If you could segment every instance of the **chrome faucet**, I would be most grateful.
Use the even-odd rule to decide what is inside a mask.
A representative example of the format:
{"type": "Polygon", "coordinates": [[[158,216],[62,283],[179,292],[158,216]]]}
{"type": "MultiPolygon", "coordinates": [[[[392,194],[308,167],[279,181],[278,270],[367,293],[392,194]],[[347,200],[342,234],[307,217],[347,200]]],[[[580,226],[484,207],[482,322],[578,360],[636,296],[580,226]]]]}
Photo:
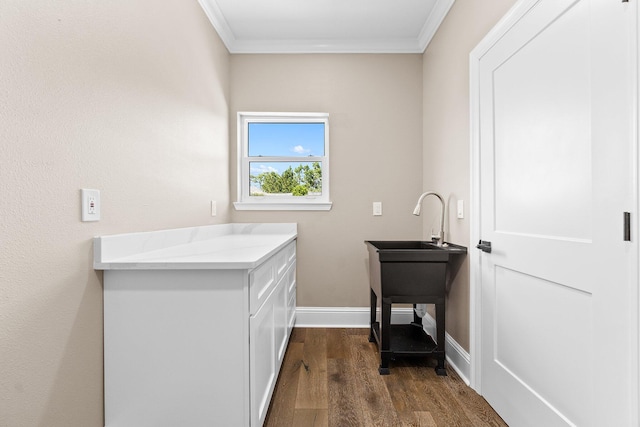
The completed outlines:
{"type": "MultiPolygon", "coordinates": [[[[433,191],[429,191],[422,194],[419,198],[416,206],[413,212],[414,215],[419,216],[421,212],[421,205],[424,198],[430,195],[436,196],[439,200],[441,204],[441,215],[440,230],[438,235],[436,244],[439,246],[442,246],[444,242],[444,228],[445,208],[445,204],[444,200],[441,195],[433,191]]],[[[436,236],[432,236],[432,238],[436,238],[436,236]]]]}

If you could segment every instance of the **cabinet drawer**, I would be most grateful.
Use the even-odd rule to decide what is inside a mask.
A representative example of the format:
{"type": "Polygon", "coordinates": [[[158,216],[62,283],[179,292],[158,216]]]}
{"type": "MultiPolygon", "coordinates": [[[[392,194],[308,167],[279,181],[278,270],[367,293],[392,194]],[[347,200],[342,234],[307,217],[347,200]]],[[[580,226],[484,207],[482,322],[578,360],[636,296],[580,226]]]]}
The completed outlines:
{"type": "Polygon", "coordinates": [[[291,264],[295,261],[296,253],[296,240],[290,243],[277,254],[274,256],[276,264],[276,268],[277,280],[279,280],[286,274],[287,270],[291,264]]]}
{"type": "Polygon", "coordinates": [[[272,257],[262,265],[250,272],[249,278],[250,296],[250,315],[254,315],[270,294],[277,282],[276,277],[276,266],[275,257],[272,257]]]}
{"type": "Polygon", "coordinates": [[[285,248],[284,251],[286,254],[287,259],[287,263],[290,264],[296,259],[296,241],[295,240],[285,248]]]}
{"type": "Polygon", "coordinates": [[[295,268],[292,274],[292,278],[290,277],[291,263],[295,264],[296,248],[296,241],[293,241],[269,259],[262,265],[251,271],[249,276],[250,298],[250,315],[254,315],[259,309],[276,285],[281,279],[286,281],[287,296],[289,295],[291,282],[293,279],[295,285],[295,268]]]}
{"type": "Polygon", "coordinates": [[[273,258],[276,271],[276,280],[280,280],[286,272],[288,265],[288,261],[286,252],[287,248],[284,248],[276,254],[273,258]]]}

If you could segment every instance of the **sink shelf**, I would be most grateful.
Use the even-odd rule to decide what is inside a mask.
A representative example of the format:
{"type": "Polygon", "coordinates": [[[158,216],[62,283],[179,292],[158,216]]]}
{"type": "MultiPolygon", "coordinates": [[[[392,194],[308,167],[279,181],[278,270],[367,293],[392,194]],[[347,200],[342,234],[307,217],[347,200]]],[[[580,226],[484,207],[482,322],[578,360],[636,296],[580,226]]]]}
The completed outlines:
{"type": "MultiPolygon", "coordinates": [[[[437,353],[437,344],[430,335],[425,332],[422,325],[415,323],[409,324],[393,324],[389,325],[390,341],[390,347],[388,351],[393,355],[408,356],[422,356],[437,353]]],[[[376,341],[380,346],[381,339],[379,322],[373,323],[373,334],[376,341]]]]}
{"type": "Polygon", "coordinates": [[[425,332],[421,324],[416,322],[422,319],[416,318],[411,324],[389,324],[381,329],[381,323],[376,321],[371,323],[369,341],[376,343],[379,349],[381,362],[378,370],[381,375],[390,375],[390,363],[396,356],[405,357],[434,357],[438,362],[435,370],[438,375],[446,376],[446,370],[444,364],[445,355],[443,337],[440,347],[430,335],[425,332]]]}

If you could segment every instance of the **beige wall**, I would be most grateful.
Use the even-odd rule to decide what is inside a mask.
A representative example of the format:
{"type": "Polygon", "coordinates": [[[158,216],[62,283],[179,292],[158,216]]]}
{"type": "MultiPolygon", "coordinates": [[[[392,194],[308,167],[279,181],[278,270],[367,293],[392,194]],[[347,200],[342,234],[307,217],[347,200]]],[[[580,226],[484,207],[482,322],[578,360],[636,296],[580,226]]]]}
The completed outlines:
{"type": "Polygon", "coordinates": [[[228,111],[229,55],[196,1],[164,0],[55,2],[11,0],[2,2],[0,17],[0,309],[0,427],[95,427],[103,425],[102,276],[92,269],[91,239],[94,235],[229,222],[228,111]],[[79,188],[99,188],[102,193],[102,222],[80,223],[79,188]],[[219,217],[211,218],[209,200],[218,200],[219,217]]]}
{"type": "MultiPolygon", "coordinates": [[[[423,56],[423,136],[424,140],[423,157],[423,181],[425,189],[433,189],[440,192],[448,199],[447,232],[448,240],[470,247],[470,170],[469,53],[517,0],[457,0],[423,56]],[[463,200],[465,204],[465,219],[456,219],[456,200],[463,200]]],[[[447,332],[468,351],[469,349],[469,264],[465,261],[450,289],[447,302],[447,332]]],[[[437,228],[436,210],[430,207],[424,217],[424,235],[427,236],[432,228],[437,228]]],[[[471,245],[470,251],[475,250],[471,245]]]]}
{"type": "MultiPolygon", "coordinates": [[[[341,307],[367,307],[369,303],[369,288],[365,239],[413,239],[421,237],[421,220],[411,214],[422,185],[422,55],[344,55],[233,55],[231,61],[231,127],[230,150],[236,151],[236,112],[241,111],[295,111],[328,112],[330,116],[330,154],[332,210],[327,212],[233,212],[234,222],[297,222],[299,231],[298,258],[298,306],[341,307]],[[375,200],[383,202],[383,217],[372,217],[372,204],[375,200]]],[[[236,158],[231,156],[232,177],[236,176],[236,158]]],[[[231,180],[232,198],[236,196],[236,181],[231,180]]]]}
{"type": "MultiPolygon", "coordinates": [[[[454,213],[457,198],[469,203],[468,53],[515,0],[458,0],[425,55],[229,55],[195,1],[78,2],[70,3],[8,0],[0,17],[0,298],[0,426],[102,426],[102,277],[91,268],[91,238],[96,235],[231,222],[296,222],[300,225],[298,306],[368,306],[369,298],[364,239],[414,239],[439,227],[434,201],[426,201],[422,219],[410,214],[421,191],[433,188],[450,198],[450,212],[454,213]],[[236,111],[318,111],[330,113],[332,210],[328,212],[236,212],[229,203],[235,199],[236,111]],[[102,190],[102,222],[80,223],[79,188],[96,188],[102,190]],[[373,201],[383,201],[383,217],[371,216],[373,201]],[[218,217],[210,217],[209,200],[218,201],[218,217]]],[[[449,295],[448,331],[468,350],[468,265],[464,265],[449,295]]],[[[469,222],[448,217],[449,240],[468,245],[469,222]]]]}

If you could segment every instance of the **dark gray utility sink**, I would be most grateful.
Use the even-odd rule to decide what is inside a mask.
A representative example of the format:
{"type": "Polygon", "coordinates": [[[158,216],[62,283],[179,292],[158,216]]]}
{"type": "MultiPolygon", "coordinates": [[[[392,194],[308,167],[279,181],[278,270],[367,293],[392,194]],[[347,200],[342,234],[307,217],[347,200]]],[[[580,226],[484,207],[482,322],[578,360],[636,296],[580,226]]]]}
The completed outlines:
{"type": "Polygon", "coordinates": [[[369,269],[371,293],[370,335],[369,340],[378,344],[381,360],[379,370],[380,374],[389,374],[389,361],[396,356],[423,356],[430,355],[438,359],[436,371],[439,375],[447,375],[444,365],[445,355],[444,343],[445,331],[445,297],[448,278],[447,270],[456,270],[467,251],[465,247],[447,243],[441,247],[429,241],[365,241],[369,255],[369,269]],[[435,340],[424,332],[421,319],[414,314],[414,321],[408,325],[394,325],[390,324],[391,308],[393,303],[414,304],[434,304],[436,311],[436,323],[437,335],[435,340]],[[381,317],[378,321],[376,309],[379,305],[381,309],[381,317]]]}
{"type": "Polygon", "coordinates": [[[466,253],[466,247],[444,243],[448,246],[440,247],[430,241],[365,241],[369,252],[370,276],[372,287],[380,297],[393,296],[399,297],[420,296],[444,296],[445,290],[447,265],[452,258],[466,253]]]}

